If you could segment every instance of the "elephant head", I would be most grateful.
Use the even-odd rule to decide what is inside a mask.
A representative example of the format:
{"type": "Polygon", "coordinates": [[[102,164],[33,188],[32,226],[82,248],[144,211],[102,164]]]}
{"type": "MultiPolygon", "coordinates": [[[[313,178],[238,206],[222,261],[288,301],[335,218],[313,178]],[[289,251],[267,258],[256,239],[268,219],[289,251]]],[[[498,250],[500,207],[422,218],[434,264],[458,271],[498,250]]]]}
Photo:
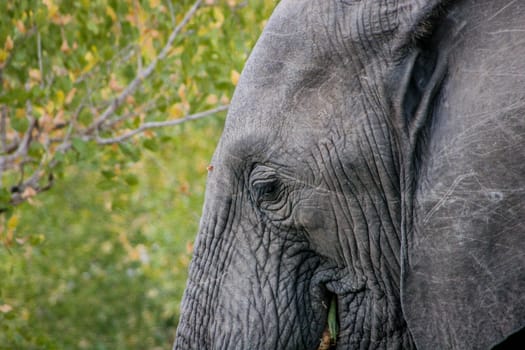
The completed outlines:
{"type": "Polygon", "coordinates": [[[339,349],[446,349],[489,348],[525,326],[525,151],[525,59],[525,7],[517,1],[496,2],[487,0],[444,1],[434,0],[281,0],[247,62],[231,104],[223,134],[211,163],[204,210],[196,243],[174,349],[313,349],[333,347],[339,349]]]}

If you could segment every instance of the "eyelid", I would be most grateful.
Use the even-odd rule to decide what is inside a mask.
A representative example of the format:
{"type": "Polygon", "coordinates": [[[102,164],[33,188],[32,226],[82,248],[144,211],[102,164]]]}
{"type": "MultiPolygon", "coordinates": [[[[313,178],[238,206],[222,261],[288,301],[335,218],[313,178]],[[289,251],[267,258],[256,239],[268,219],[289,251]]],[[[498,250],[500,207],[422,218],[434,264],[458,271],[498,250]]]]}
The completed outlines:
{"type": "Polygon", "coordinates": [[[271,184],[277,181],[278,180],[276,176],[273,173],[272,175],[274,176],[257,179],[252,179],[251,184],[252,186],[256,187],[260,185],[266,185],[271,184]]]}
{"type": "Polygon", "coordinates": [[[277,178],[277,174],[275,170],[273,168],[263,165],[256,165],[252,170],[250,176],[250,181],[252,185],[259,183],[257,182],[265,183],[273,181],[277,178]]]}

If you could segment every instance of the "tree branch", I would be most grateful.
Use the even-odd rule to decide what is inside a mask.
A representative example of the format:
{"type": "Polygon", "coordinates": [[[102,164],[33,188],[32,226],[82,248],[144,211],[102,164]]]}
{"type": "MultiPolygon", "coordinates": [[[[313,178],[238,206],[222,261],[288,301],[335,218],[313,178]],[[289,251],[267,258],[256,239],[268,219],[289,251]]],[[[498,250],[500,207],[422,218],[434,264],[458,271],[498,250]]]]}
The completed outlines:
{"type": "Polygon", "coordinates": [[[42,53],[41,36],[39,31],[37,29],[37,52],[39,68],[41,76],[41,87],[44,87],[44,74],[42,57],[42,53]]]}
{"type": "Polygon", "coordinates": [[[18,159],[24,157],[27,153],[32,139],[32,135],[33,131],[37,125],[37,120],[33,117],[32,110],[32,106],[29,100],[26,104],[27,115],[27,119],[29,120],[29,127],[25,132],[23,138],[19,144],[18,147],[14,153],[6,156],[0,157],[0,171],[9,170],[11,163],[15,162],[18,159]]]}
{"type": "Polygon", "coordinates": [[[138,73],[131,83],[123,90],[121,94],[114,99],[106,109],[92,124],[86,131],[87,134],[92,133],[96,130],[120,107],[127,97],[135,92],[140,85],[142,85],[143,81],[150,76],[156,67],[159,61],[163,60],[168,54],[176,38],[196,12],[203,0],[197,0],[185,15],[182,20],[171,33],[165,45],[159,54],[145,69],[138,73]]]}
{"type": "Polygon", "coordinates": [[[113,138],[103,138],[97,137],[96,142],[101,145],[105,145],[117,143],[121,142],[149,129],[166,127],[173,126],[181,124],[185,122],[191,121],[203,118],[228,109],[229,105],[224,105],[213,109],[185,116],[185,117],[180,119],[172,120],[161,122],[151,122],[142,124],[140,127],[124,134],[113,138]]]}
{"type": "Polygon", "coordinates": [[[7,137],[6,132],[7,134],[7,128],[6,124],[7,119],[8,109],[6,105],[2,105],[1,108],[0,130],[0,135],[1,153],[6,153],[7,147],[7,137]]]}

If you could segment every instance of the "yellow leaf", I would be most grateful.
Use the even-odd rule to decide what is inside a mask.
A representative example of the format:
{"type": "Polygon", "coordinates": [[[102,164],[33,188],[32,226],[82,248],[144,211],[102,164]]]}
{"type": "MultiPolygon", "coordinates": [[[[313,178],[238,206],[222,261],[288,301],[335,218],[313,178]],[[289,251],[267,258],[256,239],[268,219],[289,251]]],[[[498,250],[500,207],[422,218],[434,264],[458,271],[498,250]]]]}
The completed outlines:
{"type": "Polygon", "coordinates": [[[55,107],[55,105],[53,101],[49,100],[47,104],[44,106],[44,110],[48,113],[46,114],[53,114],[55,107]]]}
{"type": "Polygon", "coordinates": [[[170,52],[170,56],[173,55],[179,55],[183,53],[184,52],[184,48],[186,47],[182,46],[179,46],[177,47],[173,47],[170,52]]]}
{"type": "Polygon", "coordinates": [[[4,238],[4,244],[10,246],[12,244],[14,235],[14,229],[9,229],[6,234],[4,238]]]}
{"type": "Polygon", "coordinates": [[[105,87],[100,90],[101,97],[104,99],[109,99],[111,95],[112,95],[111,90],[109,87],[105,87]]]}
{"type": "Polygon", "coordinates": [[[60,50],[64,53],[69,53],[71,50],[68,44],[67,40],[64,39],[60,48],[60,50]]]}
{"type": "Polygon", "coordinates": [[[20,33],[23,34],[27,33],[26,32],[26,29],[24,24],[23,21],[19,20],[18,20],[15,25],[20,33]]]}
{"type": "Polygon", "coordinates": [[[182,101],[186,101],[186,86],[183,84],[182,83],[179,87],[177,92],[182,101]]]}
{"type": "Polygon", "coordinates": [[[85,54],[84,59],[86,60],[87,64],[83,69],[83,73],[85,73],[89,71],[94,67],[97,62],[97,58],[94,56],[92,52],[89,51],[85,54]]]}
{"type": "Polygon", "coordinates": [[[119,92],[123,90],[123,88],[119,83],[117,79],[115,74],[111,74],[110,80],[108,85],[111,90],[115,92],[119,92]]]}
{"type": "Polygon", "coordinates": [[[169,117],[171,119],[178,119],[184,116],[184,111],[182,105],[179,103],[177,103],[173,105],[168,109],[169,117]]]}
{"type": "Polygon", "coordinates": [[[220,100],[222,104],[229,104],[230,100],[227,96],[223,95],[220,100]]]}
{"type": "Polygon", "coordinates": [[[30,314],[30,313],[27,309],[23,309],[21,313],[21,318],[26,321],[29,320],[30,314]]]}
{"type": "Polygon", "coordinates": [[[65,104],[68,105],[71,103],[75,95],[77,90],[76,88],[72,88],[67,95],[65,99],[65,104]]]}
{"type": "Polygon", "coordinates": [[[140,260],[140,251],[139,253],[138,249],[131,247],[128,251],[128,258],[132,261],[136,261],[140,260]]]}
{"type": "Polygon", "coordinates": [[[4,49],[7,51],[11,51],[13,49],[14,45],[14,43],[11,37],[11,36],[8,35],[4,44],[4,49]]]}
{"type": "Polygon", "coordinates": [[[197,36],[200,37],[205,36],[210,30],[210,28],[206,26],[200,26],[197,32],[197,36]]]}
{"type": "Polygon", "coordinates": [[[156,137],[157,134],[154,131],[150,130],[145,130],[143,134],[144,136],[145,137],[150,139],[156,137]]]}
{"type": "Polygon", "coordinates": [[[52,22],[58,25],[63,26],[67,25],[73,18],[72,16],[68,14],[66,15],[61,15],[57,12],[53,17],[52,22]]]}
{"type": "Polygon", "coordinates": [[[7,227],[10,231],[11,230],[15,229],[18,225],[19,221],[19,217],[17,215],[13,215],[8,221],[7,223],[7,227]]]}
{"type": "Polygon", "coordinates": [[[8,52],[3,49],[0,49],[0,67],[2,67],[4,62],[6,61],[8,56],[8,52]]]}
{"type": "Polygon", "coordinates": [[[130,95],[126,97],[126,100],[125,100],[128,105],[135,105],[136,102],[134,97],[131,95],[130,95]]]}
{"type": "Polygon", "coordinates": [[[70,80],[73,82],[75,81],[78,75],[78,72],[74,71],[68,71],[68,75],[70,80]]]}
{"type": "Polygon", "coordinates": [[[58,14],[58,7],[54,2],[53,0],[43,0],[43,3],[47,6],[48,10],[48,18],[50,18],[50,19],[54,17],[58,14]]]}
{"type": "Polygon", "coordinates": [[[157,39],[161,36],[161,34],[158,30],[152,29],[147,30],[149,31],[149,36],[150,34],[152,38],[157,39]]]}
{"type": "Polygon", "coordinates": [[[56,93],[56,104],[59,106],[63,105],[65,99],[65,95],[63,91],[62,90],[58,90],[56,93]]]}
{"type": "Polygon", "coordinates": [[[26,110],[23,108],[19,108],[17,109],[16,110],[15,115],[17,118],[21,118],[25,117],[26,113],[26,110]]]}
{"type": "Polygon", "coordinates": [[[186,244],[186,252],[187,254],[191,254],[193,251],[194,245],[193,241],[188,241],[186,244]]]}
{"type": "Polygon", "coordinates": [[[62,109],[58,111],[53,120],[54,124],[54,126],[57,126],[65,124],[64,114],[66,113],[62,109]]]}
{"type": "Polygon", "coordinates": [[[238,82],[240,77],[240,73],[235,70],[232,70],[230,76],[231,81],[234,86],[236,86],[238,82]]]}
{"type": "MultiPolygon", "coordinates": [[[[37,114],[38,115],[42,116],[46,114],[46,113],[45,109],[41,106],[37,105],[35,105],[34,104],[33,109],[37,114]]],[[[20,118],[24,117],[26,112],[25,109],[18,109],[17,112],[16,111],[18,117],[20,118]]]]}
{"type": "Polygon", "coordinates": [[[102,243],[101,248],[102,252],[106,253],[107,254],[112,252],[113,248],[113,243],[110,241],[106,241],[102,243]]]}
{"type": "Polygon", "coordinates": [[[150,5],[151,8],[155,8],[159,6],[160,4],[160,0],[151,0],[149,1],[150,5]]]}
{"type": "Polygon", "coordinates": [[[140,39],[141,43],[141,50],[143,54],[146,58],[151,60],[155,58],[156,54],[156,52],[153,43],[153,39],[150,35],[146,34],[142,34],[140,39]]]}
{"type": "Polygon", "coordinates": [[[116,13],[115,12],[111,6],[107,6],[106,9],[106,14],[115,22],[117,19],[116,13]]]}
{"type": "Polygon", "coordinates": [[[13,310],[13,307],[12,306],[7,304],[2,304],[4,305],[0,305],[0,312],[5,313],[7,313],[13,310]]]}
{"type": "Polygon", "coordinates": [[[213,94],[209,95],[206,99],[206,103],[212,105],[213,105],[217,104],[219,100],[217,96],[213,94]]]}
{"type": "Polygon", "coordinates": [[[35,82],[41,82],[42,77],[41,74],[40,70],[36,69],[30,69],[29,72],[29,77],[35,82]]]}
{"type": "Polygon", "coordinates": [[[221,27],[223,23],[225,18],[223,13],[221,9],[218,7],[214,7],[213,12],[214,17],[215,19],[215,23],[214,23],[210,26],[214,28],[219,28],[221,27]]]}

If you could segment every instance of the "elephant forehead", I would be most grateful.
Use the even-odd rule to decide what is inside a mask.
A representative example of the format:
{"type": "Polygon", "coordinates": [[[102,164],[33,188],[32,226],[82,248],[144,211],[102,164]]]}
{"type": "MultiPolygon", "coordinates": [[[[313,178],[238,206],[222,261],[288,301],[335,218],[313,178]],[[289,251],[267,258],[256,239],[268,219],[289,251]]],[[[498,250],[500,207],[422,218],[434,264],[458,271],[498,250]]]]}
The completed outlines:
{"type": "Polygon", "coordinates": [[[369,107],[377,102],[371,97],[379,95],[380,84],[374,84],[382,75],[380,60],[362,56],[364,48],[361,42],[363,29],[375,20],[361,21],[356,20],[365,12],[366,4],[362,3],[336,0],[283,0],[276,9],[246,64],[231,103],[221,142],[220,150],[215,154],[230,154],[241,144],[262,142],[271,146],[265,150],[273,156],[286,152],[285,159],[310,149],[327,139],[352,138],[353,133],[366,123],[366,116],[378,109],[369,107]]]}
{"type": "Polygon", "coordinates": [[[325,80],[320,86],[310,86],[306,84],[296,88],[291,94],[287,91],[290,87],[287,81],[278,81],[273,88],[260,90],[248,84],[239,85],[228,115],[224,133],[225,137],[235,137],[239,135],[255,134],[267,139],[271,142],[284,142],[290,139],[294,144],[302,139],[306,141],[313,138],[326,137],[328,131],[335,129],[351,129],[352,119],[350,115],[357,116],[362,108],[357,94],[352,95],[339,76],[317,77],[325,80]]]}
{"type": "Polygon", "coordinates": [[[225,137],[233,137],[237,135],[258,134],[270,139],[287,139],[293,143],[326,135],[326,130],[333,129],[349,128],[350,116],[358,116],[362,110],[360,103],[362,91],[360,81],[363,74],[355,71],[355,67],[348,64],[349,58],[336,51],[345,45],[337,44],[339,32],[329,31],[342,15],[340,10],[327,5],[337,1],[304,1],[292,0],[281,2],[269,22],[246,64],[232,101],[225,127],[225,137]]]}

